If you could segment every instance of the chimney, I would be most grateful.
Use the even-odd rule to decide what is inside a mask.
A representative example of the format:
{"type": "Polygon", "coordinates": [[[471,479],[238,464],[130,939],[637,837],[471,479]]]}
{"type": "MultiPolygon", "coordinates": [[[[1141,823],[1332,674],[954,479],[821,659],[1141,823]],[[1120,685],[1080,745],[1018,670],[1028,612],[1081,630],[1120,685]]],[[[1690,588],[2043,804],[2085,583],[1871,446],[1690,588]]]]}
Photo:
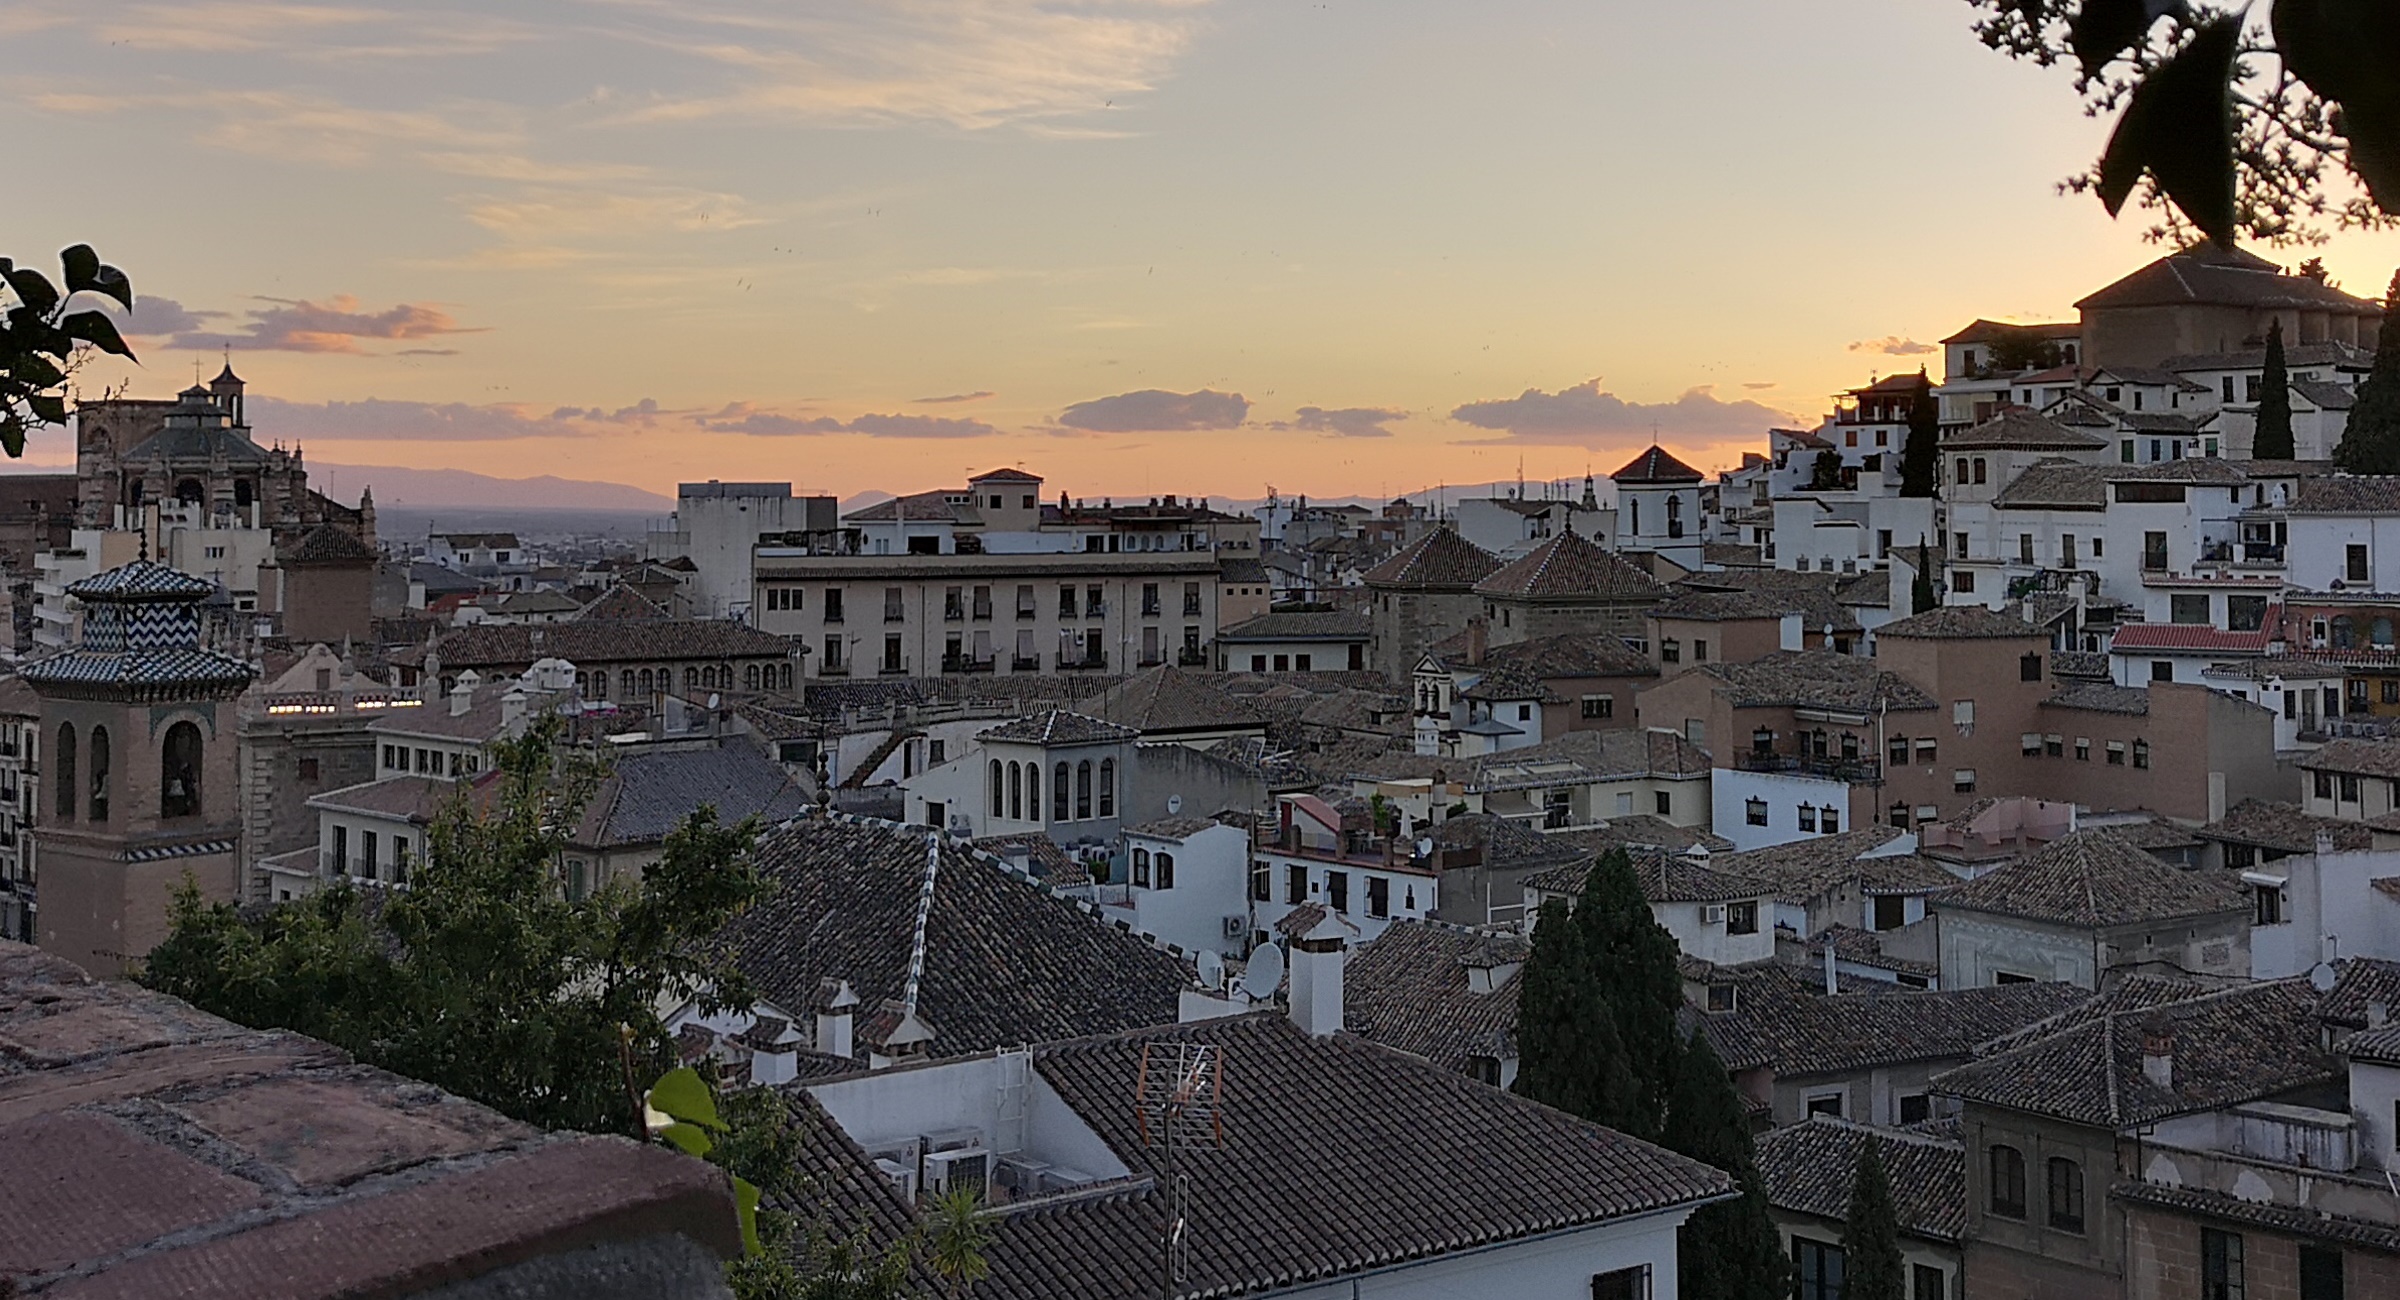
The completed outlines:
{"type": "Polygon", "coordinates": [[[472,683],[463,680],[454,685],[449,694],[449,708],[450,716],[457,717],[465,715],[471,706],[474,687],[472,683]]]}
{"type": "Polygon", "coordinates": [[[1839,993],[1836,946],[1832,938],[1828,936],[1824,941],[1823,954],[1823,980],[1824,992],[1828,995],[1834,995],[1839,993]]]}
{"type": "Polygon", "coordinates": [[[2389,1004],[2381,998],[2367,1001],[2365,1011],[2368,1029],[2378,1029],[2385,1026],[2389,1019],[2389,1004]]]}
{"type": "Polygon", "coordinates": [[[2162,1089],[2173,1088],[2174,1037],[2166,1034],[2150,1034],[2144,1036],[2142,1044],[2142,1068],[2145,1078],[2153,1085],[2162,1089]]]}
{"type": "Polygon", "coordinates": [[[1307,937],[1293,941],[1289,967],[1290,1015],[1302,1031],[1313,1037],[1327,1036],[1341,1029],[1343,1022],[1345,945],[1338,925],[1329,914],[1307,937]]]}
{"type": "Polygon", "coordinates": [[[527,699],[523,686],[519,684],[510,688],[504,695],[502,701],[502,724],[504,732],[513,738],[522,735],[527,715],[527,699]]]}
{"type": "Polygon", "coordinates": [[[1488,649],[1488,625],[1482,616],[1475,616],[1468,619],[1466,630],[1467,636],[1466,659],[1470,666],[1481,666],[1485,661],[1488,649]]]}
{"type": "Polygon", "coordinates": [[[2328,830],[2321,829],[2316,832],[2314,839],[2314,852],[2319,858],[2330,855],[2336,851],[2336,845],[2328,830]]]}
{"type": "Polygon", "coordinates": [[[847,980],[828,978],[821,981],[815,1008],[814,1043],[816,1053],[850,1060],[854,1055],[854,1010],[860,1000],[847,980]]]}

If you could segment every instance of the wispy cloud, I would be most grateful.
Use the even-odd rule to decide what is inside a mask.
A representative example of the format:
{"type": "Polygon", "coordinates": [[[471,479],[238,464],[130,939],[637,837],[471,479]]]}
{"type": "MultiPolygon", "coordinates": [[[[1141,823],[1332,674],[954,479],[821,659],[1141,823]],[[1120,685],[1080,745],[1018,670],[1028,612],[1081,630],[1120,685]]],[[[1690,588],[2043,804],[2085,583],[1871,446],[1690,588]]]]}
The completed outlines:
{"type": "Polygon", "coordinates": [[[1847,345],[1847,350],[1854,353],[1871,353],[1896,356],[1911,356],[1931,353],[1937,350],[1935,346],[1897,335],[1875,339],[1855,341],[1847,345]]]}
{"type": "Polygon", "coordinates": [[[846,420],[828,416],[806,416],[756,408],[746,403],[736,403],[695,422],[706,431],[766,437],[781,437],[838,434],[861,434],[874,437],[912,439],[951,439],[993,436],[1001,430],[979,420],[906,414],[863,414],[846,420]]]}
{"type": "MultiPolygon", "coordinates": [[[[222,316],[226,313],[182,313],[191,320],[164,345],[172,349],[211,350],[228,347],[244,351],[359,354],[361,340],[406,341],[482,331],[460,325],[443,310],[426,305],[403,303],[378,311],[360,311],[358,300],[348,295],[338,295],[326,301],[261,298],[268,306],[247,311],[248,322],[232,330],[209,330],[202,318],[222,316]]],[[[417,350],[411,354],[449,355],[449,351],[417,350]]],[[[142,301],[137,298],[137,316],[142,301]]]]}
{"type": "Polygon", "coordinates": [[[995,396],[991,390],[979,390],[974,392],[925,397],[913,399],[914,404],[926,405],[967,403],[985,400],[995,396]]]}
{"type": "Polygon", "coordinates": [[[1280,430],[1321,433],[1345,437],[1394,437],[1388,424],[1407,415],[1407,411],[1387,408],[1350,408],[1326,409],[1313,406],[1298,407],[1293,421],[1273,423],[1270,427],[1280,430]]]}
{"type": "Polygon", "coordinates": [[[286,441],[371,440],[460,442],[585,437],[599,431],[593,422],[574,416],[564,418],[515,404],[435,403],[378,399],[305,403],[261,395],[250,397],[245,406],[252,425],[262,434],[286,441]]]}
{"type": "Polygon", "coordinates": [[[1473,427],[1500,432],[1506,436],[1483,441],[1591,445],[1623,435],[1656,433],[1692,438],[1756,436],[1769,427],[1792,424],[1796,417],[1747,398],[1728,402],[1715,396],[1708,386],[1694,386],[1672,401],[1655,403],[1629,401],[1605,390],[1598,378],[1553,392],[1529,388],[1516,397],[1468,403],[1454,409],[1449,418],[1473,427]]]}
{"type": "Polygon", "coordinates": [[[1248,415],[1249,403],[1242,395],[1205,389],[1187,394],[1151,389],[1094,399],[1070,405],[1058,416],[1057,424],[1070,429],[1101,433],[1162,432],[1224,429],[1238,427],[1248,415]]]}
{"type": "Polygon", "coordinates": [[[225,318],[225,312],[189,309],[176,300],[153,294],[136,295],[133,309],[129,314],[109,300],[102,300],[95,305],[114,318],[121,333],[134,337],[167,337],[203,328],[209,320],[225,318]]]}

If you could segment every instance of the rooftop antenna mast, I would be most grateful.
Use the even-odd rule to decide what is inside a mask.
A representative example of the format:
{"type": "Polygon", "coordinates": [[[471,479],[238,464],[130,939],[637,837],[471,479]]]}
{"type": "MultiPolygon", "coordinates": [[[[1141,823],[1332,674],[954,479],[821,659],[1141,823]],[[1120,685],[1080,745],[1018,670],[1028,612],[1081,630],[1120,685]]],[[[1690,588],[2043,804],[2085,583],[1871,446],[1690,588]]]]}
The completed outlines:
{"type": "Polygon", "coordinates": [[[1165,1175],[1161,1189],[1167,1210],[1161,1238],[1160,1298],[1168,1300],[1188,1273],[1190,1189],[1189,1177],[1179,1171],[1180,1155],[1186,1150],[1223,1147],[1221,1054],[1216,1045],[1187,1041],[1145,1043],[1136,1084],[1137,1123],[1144,1146],[1164,1152],[1165,1175]]]}

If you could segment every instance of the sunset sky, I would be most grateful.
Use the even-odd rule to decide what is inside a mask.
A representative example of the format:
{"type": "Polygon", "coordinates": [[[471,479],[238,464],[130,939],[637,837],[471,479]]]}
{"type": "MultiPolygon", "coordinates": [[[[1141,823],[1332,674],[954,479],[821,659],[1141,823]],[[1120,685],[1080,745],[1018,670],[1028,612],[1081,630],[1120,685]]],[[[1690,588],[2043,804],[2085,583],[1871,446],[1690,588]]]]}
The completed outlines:
{"type": "MultiPolygon", "coordinates": [[[[2064,73],[2008,63],[1978,45],[1957,0],[1741,0],[1639,5],[1617,0],[602,0],[446,7],[38,0],[0,5],[0,128],[12,144],[0,252],[45,265],[65,243],[91,241],[142,293],[134,393],[171,394],[230,345],[262,437],[303,441],[312,460],[613,480],[670,494],[679,478],[766,478],[833,492],[924,489],[1015,462],[1080,495],[1400,492],[1433,483],[1606,472],[1656,436],[1698,464],[1728,464],[1770,424],[1817,421],[1831,392],[1929,360],[1922,348],[1977,316],[2041,318],[2158,252],[2054,182],[2094,154],[2106,127],[2079,114],[2064,73]]],[[[2322,252],[2346,288],[2376,295],[2400,257],[2400,237],[2347,238],[2322,252]]],[[[36,440],[33,463],[71,460],[57,432],[36,440]]]]}

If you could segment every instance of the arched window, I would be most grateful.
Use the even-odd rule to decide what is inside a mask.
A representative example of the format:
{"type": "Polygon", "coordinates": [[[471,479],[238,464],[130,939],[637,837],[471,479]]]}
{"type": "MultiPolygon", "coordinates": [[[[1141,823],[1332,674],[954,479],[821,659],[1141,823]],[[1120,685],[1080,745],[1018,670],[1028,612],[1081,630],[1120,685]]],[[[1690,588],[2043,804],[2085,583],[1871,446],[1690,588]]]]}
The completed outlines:
{"type": "Polygon", "coordinates": [[[699,669],[687,666],[684,672],[684,680],[687,691],[697,689],[702,685],[701,676],[699,669]]]}
{"type": "Polygon", "coordinates": [[[1988,1149],[1989,1196],[1988,1209],[1993,1215],[2021,1219],[2026,1216],[2026,1171],[2023,1155],[2016,1147],[1996,1143],[1988,1149]]]}
{"type": "Polygon", "coordinates": [[[247,510],[255,501],[255,484],[249,479],[237,479],[234,484],[234,503],[237,508],[247,510]]]}
{"type": "Polygon", "coordinates": [[[161,750],[161,791],[160,818],[171,819],[196,815],[202,811],[201,788],[202,736],[194,722],[184,720],[173,724],[166,733],[161,750]]]}
{"type": "Polygon", "coordinates": [[[2371,621],[2369,634],[2371,644],[2378,648],[2390,649],[2394,644],[2394,627],[2393,620],[2387,617],[2377,617],[2371,621]]]}
{"type": "Polygon", "coordinates": [[[1013,820],[1021,820],[1023,816],[1022,783],[1022,766],[1016,762],[1010,762],[1007,766],[1008,804],[1008,816],[1013,820]]]}
{"type": "Polygon", "coordinates": [[[109,816],[109,790],[111,760],[110,741],[107,731],[104,727],[95,726],[91,731],[90,740],[88,821],[105,824],[109,816]]]}
{"type": "Polygon", "coordinates": [[[793,689],[794,681],[794,666],[787,662],[781,666],[780,674],[781,680],[781,688],[787,692],[793,689]]]}
{"type": "Polygon", "coordinates": [[[1052,776],[1052,821],[1063,822],[1070,820],[1070,769],[1068,763],[1061,761],[1056,764],[1052,776]]]}
{"type": "Polygon", "coordinates": [[[646,668],[639,672],[640,689],[642,694],[647,695],[657,690],[657,683],[653,671],[646,668]]]}
{"type": "Polygon", "coordinates": [[[1174,885],[1174,859],[1172,855],[1163,851],[1156,854],[1154,859],[1155,877],[1155,887],[1159,889],[1171,889],[1174,885]]]}
{"type": "Polygon", "coordinates": [[[2348,649],[2353,647],[2355,637],[2354,622],[2348,615],[2338,615],[2332,621],[2331,627],[2334,649],[2348,649]]]}
{"type": "Polygon", "coordinates": [[[1115,781],[1116,765],[1114,759],[1102,759],[1099,765],[1098,796],[1098,816],[1105,818],[1115,816],[1115,781]]]}
{"type": "Polygon", "coordinates": [[[2076,1161],[2061,1156],[2048,1159],[2046,1170],[2047,1220],[2051,1228],[2079,1234],[2084,1231],[2084,1188],[2082,1171],[2076,1161]]]}
{"type": "Polygon", "coordinates": [[[204,500],[205,494],[203,486],[198,479],[186,478],[178,481],[175,486],[175,496],[178,501],[187,504],[199,504],[204,500]]]}
{"type": "Polygon", "coordinates": [[[754,691],[758,690],[758,665],[745,665],[743,675],[746,690],[754,691]]]}
{"type": "Polygon", "coordinates": [[[591,698],[598,700],[604,700],[608,698],[609,679],[605,670],[591,672],[591,698]]]}
{"type": "Polygon", "coordinates": [[[1131,883],[1136,886],[1147,887],[1151,884],[1151,858],[1147,849],[1135,848],[1131,854],[1131,883]]]}
{"type": "Polygon", "coordinates": [[[1002,764],[996,759],[990,761],[988,765],[989,807],[991,817],[998,818],[1005,815],[1005,809],[1002,764]]]}
{"type": "Polygon", "coordinates": [[[62,822],[74,821],[77,807],[78,786],[76,782],[77,764],[77,734],[72,723],[62,723],[54,748],[52,763],[55,774],[55,816],[62,822]]]}
{"type": "Polygon", "coordinates": [[[620,674],[621,695],[625,698],[630,699],[637,697],[637,678],[635,672],[631,669],[623,669],[620,674]]]}
{"type": "Polygon", "coordinates": [[[1026,794],[1026,807],[1028,819],[1037,821],[1041,820],[1042,811],[1041,790],[1041,765],[1037,763],[1029,763],[1025,765],[1026,794]]]}
{"type": "Polygon", "coordinates": [[[1085,759],[1076,765],[1076,818],[1080,820],[1092,818],[1093,773],[1091,761],[1085,759]]]}

